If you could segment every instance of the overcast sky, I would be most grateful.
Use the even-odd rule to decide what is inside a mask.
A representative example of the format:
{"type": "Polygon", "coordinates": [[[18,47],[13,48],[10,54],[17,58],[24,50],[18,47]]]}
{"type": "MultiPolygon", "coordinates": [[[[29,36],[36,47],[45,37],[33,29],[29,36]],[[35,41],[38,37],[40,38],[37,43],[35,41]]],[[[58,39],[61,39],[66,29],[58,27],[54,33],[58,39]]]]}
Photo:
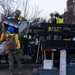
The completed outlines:
{"type": "Polygon", "coordinates": [[[66,8],[66,4],[67,0],[31,0],[30,4],[32,5],[35,4],[39,6],[39,10],[43,10],[41,14],[38,16],[43,17],[47,19],[49,18],[49,14],[55,12],[56,11],[60,13],[61,14],[63,14],[66,8]]]}

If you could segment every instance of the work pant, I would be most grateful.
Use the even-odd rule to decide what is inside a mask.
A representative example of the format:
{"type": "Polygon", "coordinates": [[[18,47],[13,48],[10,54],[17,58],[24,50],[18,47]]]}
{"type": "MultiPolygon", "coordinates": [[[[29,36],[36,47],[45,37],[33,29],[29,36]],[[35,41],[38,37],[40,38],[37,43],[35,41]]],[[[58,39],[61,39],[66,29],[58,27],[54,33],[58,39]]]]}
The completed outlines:
{"type": "Polygon", "coordinates": [[[20,70],[22,68],[21,59],[21,50],[18,50],[14,51],[12,50],[8,52],[9,65],[9,69],[12,73],[14,70],[14,58],[15,58],[17,65],[18,70],[20,70]]]}

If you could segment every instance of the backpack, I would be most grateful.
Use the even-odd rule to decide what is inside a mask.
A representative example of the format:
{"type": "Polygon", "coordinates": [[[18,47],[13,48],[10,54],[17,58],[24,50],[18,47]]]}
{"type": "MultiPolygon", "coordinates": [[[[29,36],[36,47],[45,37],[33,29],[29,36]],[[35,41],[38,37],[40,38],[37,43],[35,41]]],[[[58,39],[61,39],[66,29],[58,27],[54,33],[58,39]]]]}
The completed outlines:
{"type": "Polygon", "coordinates": [[[15,34],[12,36],[9,34],[6,38],[6,49],[9,50],[16,50],[16,45],[15,34]]]}

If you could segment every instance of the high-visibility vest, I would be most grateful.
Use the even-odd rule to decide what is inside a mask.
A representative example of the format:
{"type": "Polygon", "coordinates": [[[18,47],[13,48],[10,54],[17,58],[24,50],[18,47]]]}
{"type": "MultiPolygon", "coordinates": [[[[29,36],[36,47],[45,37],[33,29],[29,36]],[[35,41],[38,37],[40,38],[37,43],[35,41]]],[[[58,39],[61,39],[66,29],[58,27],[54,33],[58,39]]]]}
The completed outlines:
{"type": "Polygon", "coordinates": [[[49,31],[51,31],[51,27],[49,25],[48,30],[49,31]]]}
{"type": "MultiPolygon", "coordinates": [[[[48,23],[52,23],[51,17],[48,21],[48,23]]],[[[52,27],[49,26],[48,29],[48,31],[51,31],[52,27]]]]}
{"type": "Polygon", "coordinates": [[[21,48],[20,41],[18,35],[18,34],[15,35],[16,41],[16,43],[17,47],[16,45],[17,49],[19,49],[21,48]]]}
{"type": "Polygon", "coordinates": [[[27,38],[27,35],[22,36],[25,38],[27,38]]]}
{"type": "MultiPolygon", "coordinates": [[[[15,34],[16,46],[17,49],[20,49],[20,41],[18,35],[19,34],[15,34]]],[[[14,32],[13,34],[8,32],[6,35],[7,38],[8,35],[13,36],[14,36],[14,32]]]]}
{"type": "Polygon", "coordinates": [[[32,36],[30,35],[24,35],[23,37],[25,38],[32,39],[32,36]]]}
{"type": "Polygon", "coordinates": [[[28,39],[31,39],[33,37],[30,35],[28,35],[28,39]]]}
{"type": "Polygon", "coordinates": [[[22,20],[22,17],[20,16],[19,15],[18,20],[22,20]]]}
{"type": "Polygon", "coordinates": [[[64,20],[62,19],[64,18],[59,18],[59,24],[62,24],[64,20]]]}
{"type": "Polygon", "coordinates": [[[63,18],[57,18],[56,16],[56,23],[59,24],[63,23],[64,19],[63,21],[63,18]]]}
{"type": "MultiPolygon", "coordinates": [[[[18,20],[22,20],[22,16],[20,16],[16,19],[18,20]]],[[[15,17],[16,16],[12,17],[15,18],[15,17]]]]}
{"type": "MultiPolygon", "coordinates": [[[[56,23],[58,24],[62,24],[64,20],[62,19],[64,18],[57,18],[56,16],[56,23]]],[[[58,27],[56,28],[60,28],[62,27],[58,27]]]]}
{"type": "Polygon", "coordinates": [[[52,20],[50,19],[49,18],[48,23],[52,23],[52,20]]]}
{"type": "Polygon", "coordinates": [[[59,18],[57,16],[56,18],[56,24],[60,23],[59,22],[59,18]]]}

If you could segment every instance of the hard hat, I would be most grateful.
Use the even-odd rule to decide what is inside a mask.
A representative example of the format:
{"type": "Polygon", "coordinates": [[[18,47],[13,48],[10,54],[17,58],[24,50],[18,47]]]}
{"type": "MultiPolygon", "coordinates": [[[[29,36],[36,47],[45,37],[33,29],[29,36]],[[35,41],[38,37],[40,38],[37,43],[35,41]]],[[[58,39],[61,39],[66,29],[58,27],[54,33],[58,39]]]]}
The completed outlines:
{"type": "Polygon", "coordinates": [[[14,30],[15,29],[11,26],[8,27],[8,32],[13,32],[14,30]]]}
{"type": "Polygon", "coordinates": [[[51,13],[50,16],[53,16],[55,14],[51,13]]]}
{"type": "Polygon", "coordinates": [[[59,14],[59,13],[55,11],[54,14],[54,16],[58,16],[59,14]]]}
{"type": "Polygon", "coordinates": [[[21,11],[20,10],[16,10],[15,13],[17,14],[21,14],[21,11]]]}

